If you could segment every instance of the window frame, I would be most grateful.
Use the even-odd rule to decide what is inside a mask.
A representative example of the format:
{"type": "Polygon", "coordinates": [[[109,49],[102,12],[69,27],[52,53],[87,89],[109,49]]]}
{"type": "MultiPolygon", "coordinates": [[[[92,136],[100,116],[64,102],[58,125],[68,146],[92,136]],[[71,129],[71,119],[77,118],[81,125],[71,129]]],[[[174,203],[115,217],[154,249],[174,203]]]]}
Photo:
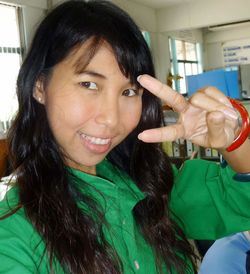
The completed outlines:
{"type": "Polygon", "coordinates": [[[169,45],[170,57],[171,71],[172,75],[176,76],[180,76],[184,78],[177,80],[178,79],[173,79],[173,88],[177,91],[184,95],[187,95],[187,93],[186,76],[193,75],[197,74],[202,72],[201,67],[201,61],[199,57],[200,55],[198,46],[199,42],[193,42],[181,39],[170,37],[169,38],[169,45]],[[186,43],[190,43],[194,45],[195,50],[195,54],[196,60],[190,60],[186,59],[187,54],[187,50],[185,44],[186,43]],[[178,60],[176,45],[176,41],[180,42],[182,43],[183,57],[185,58],[179,59],[178,60]],[[191,64],[192,72],[192,74],[187,73],[186,70],[186,66],[187,64],[191,64]],[[183,64],[184,70],[184,75],[180,75],[179,66],[181,64],[183,64]],[[196,67],[196,73],[193,73],[194,70],[193,65],[197,66],[196,67]],[[183,86],[185,90],[181,89],[181,86],[183,86]]]}

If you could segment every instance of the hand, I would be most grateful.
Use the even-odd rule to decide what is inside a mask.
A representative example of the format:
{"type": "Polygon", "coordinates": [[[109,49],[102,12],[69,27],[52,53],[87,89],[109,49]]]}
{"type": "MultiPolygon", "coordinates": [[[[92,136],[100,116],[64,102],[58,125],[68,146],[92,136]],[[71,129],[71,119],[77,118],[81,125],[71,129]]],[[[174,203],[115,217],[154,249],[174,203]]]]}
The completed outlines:
{"type": "Polygon", "coordinates": [[[138,81],[142,86],[162,100],[175,111],[179,114],[179,118],[176,124],[156,129],[146,130],[138,135],[139,139],[145,142],[156,142],[173,141],[179,138],[187,139],[200,146],[220,149],[224,149],[232,143],[235,137],[238,127],[238,116],[227,97],[220,91],[213,87],[207,87],[198,91],[187,100],[180,94],[149,75],[143,75],[138,77],[138,81]]]}

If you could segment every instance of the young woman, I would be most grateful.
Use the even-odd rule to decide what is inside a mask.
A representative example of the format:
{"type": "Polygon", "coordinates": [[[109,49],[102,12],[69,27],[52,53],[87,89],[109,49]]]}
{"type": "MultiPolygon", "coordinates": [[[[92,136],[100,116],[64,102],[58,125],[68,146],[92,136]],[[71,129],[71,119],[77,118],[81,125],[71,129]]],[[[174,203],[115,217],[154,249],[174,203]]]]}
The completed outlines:
{"type": "Polygon", "coordinates": [[[250,219],[245,208],[250,200],[250,184],[236,184],[233,178],[235,172],[250,172],[250,165],[246,160],[250,150],[249,140],[230,153],[225,150],[235,139],[238,129],[237,116],[228,99],[215,88],[206,88],[196,93],[189,101],[154,78],[154,70],[150,52],[139,29],[127,14],[109,2],[97,1],[73,1],[63,3],[48,14],[38,28],[28,54],[20,70],[17,86],[19,110],[9,134],[9,148],[15,183],[0,204],[0,273],[31,273],[117,273],[195,273],[195,256],[186,238],[215,238],[240,230],[250,229],[250,219]],[[199,145],[218,148],[230,165],[224,169],[214,163],[197,160],[187,161],[180,171],[174,169],[160,142],[184,137],[199,145]],[[163,123],[160,98],[180,114],[178,124],[162,128],[163,123]]]}

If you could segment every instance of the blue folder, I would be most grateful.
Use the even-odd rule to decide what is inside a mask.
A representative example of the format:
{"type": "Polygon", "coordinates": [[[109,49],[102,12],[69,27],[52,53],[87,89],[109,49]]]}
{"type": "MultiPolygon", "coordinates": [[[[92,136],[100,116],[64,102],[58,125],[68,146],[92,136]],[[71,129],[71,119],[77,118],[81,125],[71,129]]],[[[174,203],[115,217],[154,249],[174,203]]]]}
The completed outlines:
{"type": "Polygon", "coordinates": [[[236,99],[240,99],[241,97],[240,92],[238,70],[231,71],[227,71],[223,69],[217,69],[219,70],[214,70],[202,73],[197,75],[187,76],[186,79],[187,84],[188,96],[190,96],[196,91],[207,86],[213,86],[220,90],[221,91],[226,95],[236,99]]]}

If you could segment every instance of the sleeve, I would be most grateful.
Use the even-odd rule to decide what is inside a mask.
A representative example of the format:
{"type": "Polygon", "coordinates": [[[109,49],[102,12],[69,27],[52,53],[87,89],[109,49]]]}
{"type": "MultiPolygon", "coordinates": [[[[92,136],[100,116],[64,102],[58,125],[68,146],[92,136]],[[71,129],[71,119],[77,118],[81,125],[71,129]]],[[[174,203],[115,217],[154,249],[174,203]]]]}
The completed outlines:
{"type": "Polygon", "coordinates": [[[15,208],[18,202],[18,190],[13,186],[6,194],[4,198],[0,203],[0,274],[29,274],[40,273],[44,274],[53,272],[58,274],[64,272],[59,262],[55,259],[53,262],[53,268],[51,271],[49,256],[46,249],[46,245],[31,223],[26,216],[24,209],[20,208],[19,210],[7,217],[3,217],[10,212],[10,209],[15,208]]]}
{"type": "Polygon", "coordinates": [[[26,248],[20,238],[16,236],[12,233],[6,228],[0,227],[0,274],[32,274],[37,273],[35,270],[35,264],[29,252],[27,252],[26,248]]]}
{"type": "Polygon", "coordinates": [[[250,182],[240,182],[233,179],[235,172],[228,166],[223,168],[217,163],[211,161],[197,160],[187,160],[179,171],[175,170],[175,182],[171,194],[170,207],[173,217],[182,228],[189,239],[216,239],[234,233],[242,231],[250,230],[250,182]]]}

